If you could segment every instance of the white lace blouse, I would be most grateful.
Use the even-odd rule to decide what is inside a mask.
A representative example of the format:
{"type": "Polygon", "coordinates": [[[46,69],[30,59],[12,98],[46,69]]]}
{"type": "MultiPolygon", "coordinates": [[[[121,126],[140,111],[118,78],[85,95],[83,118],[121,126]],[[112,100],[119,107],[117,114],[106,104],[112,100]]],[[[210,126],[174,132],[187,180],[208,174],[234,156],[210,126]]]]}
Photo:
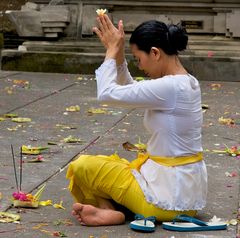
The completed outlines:
{"type": "MultiPolygon", "coordinates": [[[[96,70],[97,88],[97,96],[100,101],[118,105],[125,107],[141,108],[145,109],[144,121],[144,125],[151,135],[147,145],[148,153],[152,155],[165,156],[179,156],[195,154],[202,151],[201,140],[202,111],[201,108],[201,93],[198,81],[191,75],[170,75],[156,79],[137,82],[133,80],[128,70],[126,60],[122,65],[117,67],[115,59],[108,59],[96,70]]],[[[140,171],[132,170],[132,172],[139,184],[144,194],[147,201],[163,209],[170,210],[200,210],[205,206],[207,193],[207,173],[204,161],[182,166],[169,167],[160,165],[149,158],[142,166],[140,171]]]]}

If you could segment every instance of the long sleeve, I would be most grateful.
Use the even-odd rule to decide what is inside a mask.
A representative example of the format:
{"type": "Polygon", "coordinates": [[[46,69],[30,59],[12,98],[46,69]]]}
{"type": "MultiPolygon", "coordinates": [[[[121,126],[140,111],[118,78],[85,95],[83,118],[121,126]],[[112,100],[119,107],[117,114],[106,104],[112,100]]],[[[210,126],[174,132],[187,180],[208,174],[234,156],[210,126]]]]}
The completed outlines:
{"type": "Polygon", "coordinates": [[[134,81],[132,78],[128,77],[124,79],[123,75],[131,75],[128,73],[126,73],[126,69],[123,69],[119,75],[116,64],[116,61],[112,59],[108,59],[96,70],[97,88],[97,96],[99,101],[122,106],[125,107],[143,108],[148,109],[154,109],[169,110],[173,109],[175,104],[174,89],[174,85],[168,82],[162,78],[154,80],[149,80],[138,82],[134,81]],[[126,83],[123,85],[121,84],[126,83]]]}
{"type": "Polygon", "coordinates": [[[125,59],[124,63],[118,66],[117,67],[117,80],[120,85],[125,85],[129,84],[136,83],[136,81],[134,81],[128,69],[126,60],[125,59]]]}

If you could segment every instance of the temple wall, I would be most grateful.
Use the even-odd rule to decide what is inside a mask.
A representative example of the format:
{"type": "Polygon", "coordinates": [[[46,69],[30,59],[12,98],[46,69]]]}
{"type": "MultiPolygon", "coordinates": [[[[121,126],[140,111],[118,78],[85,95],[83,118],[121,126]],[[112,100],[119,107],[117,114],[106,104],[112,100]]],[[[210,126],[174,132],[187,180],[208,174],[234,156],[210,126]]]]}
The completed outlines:
{"type": "Polygon", "coordinates": [[[191,34],[222,34],[228,37],[240,37],[240,30],[237,24],[240,20],[240,4],[239,0],[198,0],[184,1],[180,0],[142,1],[129,1],[125,0],[119,1],[110,0],[106,1],[68,0],[54,0],[50,1],[44,0],[34,0],[33,2],[29,2],[22,6],[20,11],[7,11],[8,18],[14,23],[19,36],[28,37],[38,37],[55,38],[64,37],[79,40],[88,37],[93,37],[92,28],[96,23],[96,9],[101,8],[107,8],[108,14],[112,19],[115,25],[121,19],[123,20],[126,33],[131,33],[135,27],[144,21],[154,19],[173,24],[181,23],[187,30],[191,34]]]}

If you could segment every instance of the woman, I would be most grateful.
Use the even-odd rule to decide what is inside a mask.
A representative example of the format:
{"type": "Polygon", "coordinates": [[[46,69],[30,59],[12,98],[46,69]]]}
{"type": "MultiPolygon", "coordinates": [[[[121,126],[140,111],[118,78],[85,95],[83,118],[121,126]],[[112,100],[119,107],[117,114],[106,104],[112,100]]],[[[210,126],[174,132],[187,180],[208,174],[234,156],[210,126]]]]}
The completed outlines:
{"type": "Polygon", "coordinates": [[[109,156],[93,155],[83,155],[69,165],[67,176],[70,180],[70,190],[77,202],[73,206],[73,214],[82,225],[109,225],[120,224],[125,221],[125,215],[120,211],[116,211],[111,203],[111,199],[126,207],[133,212],[147,216],[155,216],[158,221],[168,221],[173,219],[176,215],[183,214],[194,216],[196,212],[205,206],[207,190],[207,175],[205,163],[202,159],[201,132],[202,117],[201,102],[201,94],[198,81],[183,67],[177,55],[179,51],[186,49],[188,38],[184,29],[176,25],[168,26],[161,22],[155,21],[147,21],[138,26],[131,35],[130,44],[133,55],[137,59],[139,69],[143,70],[152,80],[137,82],[133,80],[128,70],[124,55],[124,35],[123,24],[120,20],[117,29],[106,15],[98,17],[99,28],[94,26],[93,30],[106,48],[106,59],[96,72],[98,101],[119,105],[124,107],[145,108],[144,125],[151,135],[147,145],[147,153],[139,153],[138,158],[131,163],[114,155],[109,156]]]}

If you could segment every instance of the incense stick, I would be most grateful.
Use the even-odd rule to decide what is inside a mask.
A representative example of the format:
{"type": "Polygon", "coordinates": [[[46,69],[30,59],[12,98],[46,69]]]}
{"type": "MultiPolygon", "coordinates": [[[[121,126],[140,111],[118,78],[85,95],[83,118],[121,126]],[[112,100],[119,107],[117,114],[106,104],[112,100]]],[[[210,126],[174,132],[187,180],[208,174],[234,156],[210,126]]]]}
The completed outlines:
{"type": "Polygon", "coordinates": [[[22,185],[21,187],[22,183],[22,147],[21,145],[20,154],[20,181],[19,186],[21,192],[22,188],[21,190],[22,185]]]}
{"type": "Polygon", "coordinates": [[[11,143],[11,148],[13,163],[14,169],[15,179],[16,183],[17,191],[19,191],[18,182],[16,168],[16,164],[14,154],[13,147],[11,143]]]}

